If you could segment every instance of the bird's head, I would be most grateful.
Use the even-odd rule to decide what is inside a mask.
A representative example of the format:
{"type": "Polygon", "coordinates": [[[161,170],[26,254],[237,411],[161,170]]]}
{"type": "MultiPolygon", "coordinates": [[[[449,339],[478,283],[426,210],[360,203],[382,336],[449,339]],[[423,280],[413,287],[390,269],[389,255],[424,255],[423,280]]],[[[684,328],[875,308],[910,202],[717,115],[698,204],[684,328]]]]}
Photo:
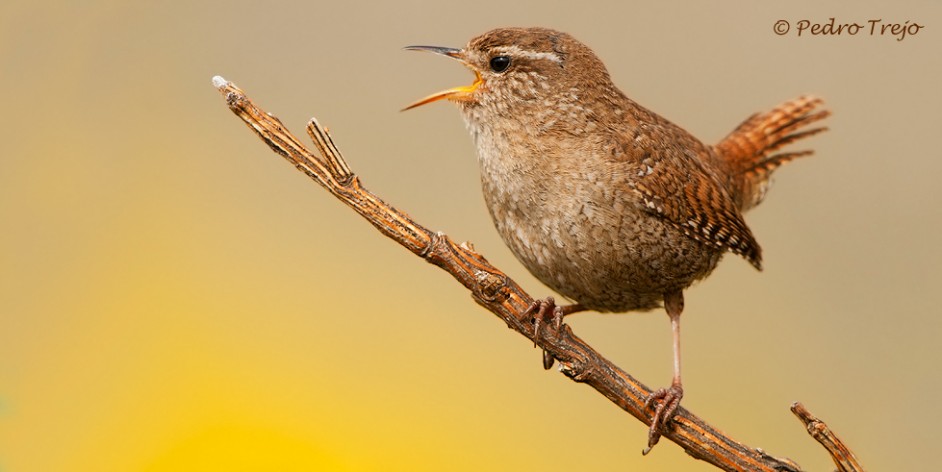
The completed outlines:
{"type": "Polygon", "coordinates": [[[463,108],[483,106],[502,112],[511,112],[516,105],[537,103],[541,106],[552,106],[553,102],[545,103],[547,98],[578,94],[596,82],[611,83],[604,66],[591,50],[568,34],[544,28],[499,28],[473,38],[463,49],[434,46],[409,46],[404,49],[431,52],[458,60],[475,74],[475,79],[471,85],[455,87],[430,95],[407,106],[405,110],[443,99],[455,102],[463,108]]]}

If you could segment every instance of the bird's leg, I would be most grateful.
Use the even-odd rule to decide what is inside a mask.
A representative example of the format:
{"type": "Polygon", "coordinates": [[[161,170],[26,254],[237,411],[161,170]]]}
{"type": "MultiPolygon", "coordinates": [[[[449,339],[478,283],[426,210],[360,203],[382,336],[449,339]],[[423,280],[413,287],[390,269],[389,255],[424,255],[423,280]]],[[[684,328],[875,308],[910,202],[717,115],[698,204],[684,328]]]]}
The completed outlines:
{"type": "MultiPolygon", "coordinates": [[[[524,313],[525,316],[533,315],[534,333],[534,348],[537,344],[535,340],[539,338],[542,325],[547,322],[552,324],[557,335],[562,326],[563,319],[566,315],[585,310],[583,306],[578,304],[574,304],[565,306],[557,306],[553,297],[550,296],[543,299],[534,300],[524,313]]],[[[555,359],[548,351],[543,350],[543,365],[545,369],[549,369],[553,366],[555,359]]]]}
{"type": "Polygon", "coordinates": [[[683,390],[681,378],[680,333],[680,317],[684,304],[682,290],[665,293],[664,298],[664,305],[671,322],[673,347],[673,379],[670,387],[666,389],[660,389],[652,393],[646,400],[645,404],[646,408],[656,403],[654,414],[649,431],[648,447],[642,452],[646,454],[659,440],[662,432],[673,418],[675,412],[678,407],[683,396],[683,390]]]}

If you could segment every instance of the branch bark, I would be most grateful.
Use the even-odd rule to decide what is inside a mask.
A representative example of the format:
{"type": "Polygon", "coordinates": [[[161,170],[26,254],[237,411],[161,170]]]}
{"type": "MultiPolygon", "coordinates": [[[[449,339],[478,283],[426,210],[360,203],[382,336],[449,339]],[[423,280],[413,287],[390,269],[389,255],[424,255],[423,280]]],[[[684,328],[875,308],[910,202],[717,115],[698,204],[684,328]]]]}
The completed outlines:
{"type": "Polygon", "coordinates": [[[831,430],[823,421],[813,415],[799,402],[796,402],[791,405],[791,410],[805,425],[809,434],[825,448],[831,457],[837,467],[838,472],[862,472],[864,470],[853,453],[831,430]]]}
{"type": "MultiPolygon", "coordinates": [[[[471,292],[475,301],[499,317],[511,328],[538,345],[561,363],[560,371],[574,381],[585,383],[646,425],[650,425],[653,413],[645,408],[645,400],[653,391],[602,356],[573,333],[565,323],[558,331],[551,325],[534,334],[532,317],[525,312],[534,299],[509,277],[491,265],[467,243],[457,244],[442,233],[435,233],[415,222],[406,214],[392,207],[362,187],[359,179],[349,168],[327,131],[313,117],[306,128],[319,154],[311,153],[277,118],[256,107],[237,86],[218,76],[213,78],[213,85],[225,96],[228,107],[276,152],[366,219],[384,235],[394,240],[416,255],[446,271],[471,292]]],[[[801,472],[800,466],[787,459],[774,457],[757,448],[751,448],[731,438],[681,406],[663,436],[677,444],[694,458],[706,461],[725,471],[778,471],[801,472]]],[[[840,470],[863,470],[858,467],[840,470]]]]}

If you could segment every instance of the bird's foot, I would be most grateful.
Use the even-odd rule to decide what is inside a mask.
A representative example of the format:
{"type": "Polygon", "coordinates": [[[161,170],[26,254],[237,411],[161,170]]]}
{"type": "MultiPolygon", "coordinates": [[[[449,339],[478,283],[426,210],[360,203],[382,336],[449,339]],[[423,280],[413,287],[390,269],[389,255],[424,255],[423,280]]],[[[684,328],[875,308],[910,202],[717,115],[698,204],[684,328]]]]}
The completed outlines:
{"type": "MultiPolygon", "coordinates": [[[[536,340],[539,339],[542,326],[547,323],[552,325],[557,335],[562,326],[563,317],[567,314],[562,307],[555,304],[554,298],[550,296],[543,299],[535,300],[527,309],[524,314],[528,316],[532,316],[534,328],[534,347],[538,346],[536,340]]],[[[549,369],[553,366],[555,359],[548,351],[543,350],[543,363],[544,369],[549,369]]]]}
{"type": "Polygon", "coordinates": [[[643,454],[647,454],[658,442],[661,436],[662,432],[666,431],[668,424],[673,420],[674,414],[679,406],[683,395],[683,389],[681,384],[677,383],[673,383],[669,388],[663,388],[651,393],[645,402],[645,408],[649,408],[654,405],[654,413],[648,435],[648,446],[643,450],[643,454]]]}

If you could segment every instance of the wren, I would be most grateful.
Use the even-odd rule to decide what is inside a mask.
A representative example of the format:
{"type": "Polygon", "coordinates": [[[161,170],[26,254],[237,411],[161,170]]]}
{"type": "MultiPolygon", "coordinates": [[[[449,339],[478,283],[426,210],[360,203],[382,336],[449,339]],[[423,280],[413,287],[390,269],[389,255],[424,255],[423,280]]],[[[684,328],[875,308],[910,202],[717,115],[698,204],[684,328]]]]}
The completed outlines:
{"type": "MultiPolygon", "coordinates": [[[[543,283],[575,303],[557,307],[551,296],[530,306],[537,336],[542,323],[553,322],[558,328],[564,315],[585,310],[615,313],[650,310],[663,305],[671,322],[673,342],[673,380],[670,387],[653,392],[645,405],[653,410],[647,452],[669,425],[683,395],[680,366],[680,316],[683,309],[683,290],[711,273],[727,250],[741,256],[761,271],[761,249],[742,214],[762,201],[768,189],[772,172],[784,163],[813,151],[776,152],[785,145],[827,129],[808,126],[830,115],[817,97],[802,97],[783,104],[766,113],[752,115],[718,144],[709,147],[680,127],[631,100],[614,85],[604,64],[588,47],[566,33],[544,28],[499,28],[475,37],[462,49],[432,46],[410,46],[405,49],[429,51],[457,59],[476,75],[472,85],[448,89],[415,102],[406,109],[443,99],[457,103],[476,146],[485,202],[500,236],[520,262],[543,283]]],[[[553,359],[544,353],[544,366],[551,367],[553,359]]]]}

